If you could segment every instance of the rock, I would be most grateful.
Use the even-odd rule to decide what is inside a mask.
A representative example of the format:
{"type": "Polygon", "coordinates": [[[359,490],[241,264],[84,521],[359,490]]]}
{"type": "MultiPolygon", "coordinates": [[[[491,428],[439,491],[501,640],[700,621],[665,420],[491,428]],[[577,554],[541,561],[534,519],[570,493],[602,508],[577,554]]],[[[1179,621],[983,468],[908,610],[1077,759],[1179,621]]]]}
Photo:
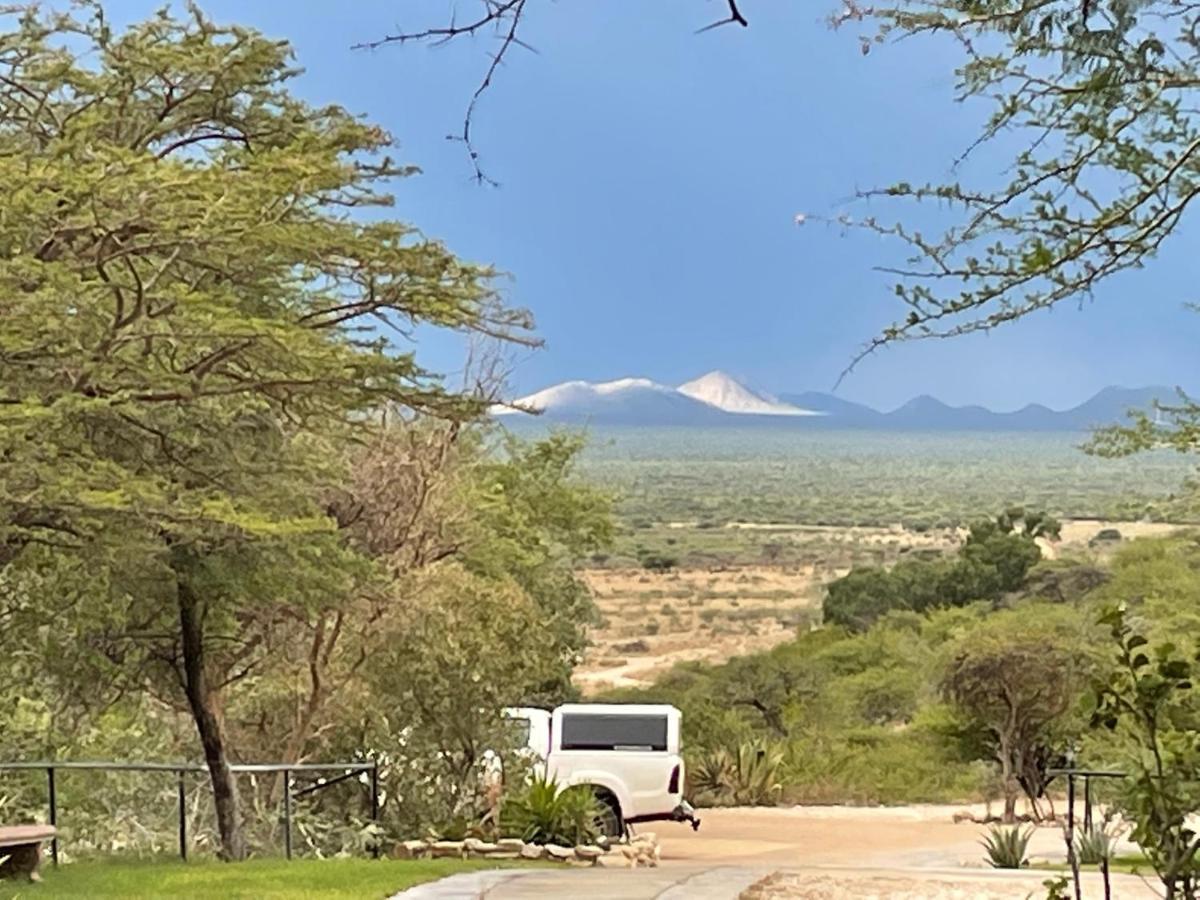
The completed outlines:
{"type": "Polygon", "coordinates": [[[574,847],[565,847],[554,844],[547,844],[544,848],[549,858],[562,861],[575,859],[574,847]]]}
{"type": "Polygon", "coordinates": [[[408,840],[398,843],[394,849],[393,854],[396,858],[413,859],[421,857],[428,851],[429,845],[425,840],[408,840]]]}
{"type": "Polygon", "coordinates": [[[463,842],[465,853],[475,855],[486,855],[495,852],[499,849],[497,844],[487,842],[474,838],[468,838],[463,842]]]}
{"type": "Polygon", "coordinates": [[[575,856],[579,859],[584,860],[593,861],[604,855],[603,849],[594,845],[577,845],[574,849],[575,856]]]}
{"type": "Polygon", "coordinates": [[[458,841],[435,841],[430,846],[430,850],[434,858],[464,857],[465,853],[464,842],[458,841]]]}
{"type": "Polygon", "coordinates": [[[496,847],[502,851],[520,853],[526,845],[521,839],[511,838],[504,838],[496,841],[496,847]]]}
{"type": "Polygon", "coordinates": [[[520,853],[513,851],[499,850],[482,854],[482,858],[490,860],[511,860],[520,858],[520,853]]]}
{"type": "Polygon", "coordinates": [[[544,858],[546,854],[545,847],[540,845],[532,844],[524,844],[519,853],[520,858],[532,860],[539,860],[544,858]]]}
{"type": "Polygon", "coordinates": [[[635,859],[617,851],[613,851],[604,854],[596,859],[596,865],[605,868],[629,868],[636,865],[635,859]]]}

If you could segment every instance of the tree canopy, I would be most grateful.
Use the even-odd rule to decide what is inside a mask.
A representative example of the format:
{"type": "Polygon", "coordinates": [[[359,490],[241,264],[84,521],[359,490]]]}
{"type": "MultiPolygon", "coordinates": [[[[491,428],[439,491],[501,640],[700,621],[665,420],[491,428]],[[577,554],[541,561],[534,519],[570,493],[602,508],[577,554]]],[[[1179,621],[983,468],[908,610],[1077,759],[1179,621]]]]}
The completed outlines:
{"type": "Polygon", "coordinates": [[[386,132],[336,106],[312,107],[288,90],[296,70],[289,46],[242,27],[217,25],[193,7],[182,20],[166,12],[117,33],[97,5],[83,4],[70,15],[26,9],[9,12],[0,42],[0,172],[9,188],[0,235],[0,582],[8,586],[0,618],[41,634],[54,621],[71,666],[21,653],[18,664],[56,674],[60,690],[78,689],[101,707],[140,691],[188,710],[210,771],[223,856],[235,860],[248,852],[237,785],[228,767],[257,731],[270,756],[302,759],[330,718],[329,696],[360,672],[384,621],[399,629],[406,619],[390,611],[413,574],[450,558],[513,602],[523,630],[545,629],[506,685],[529,693],[561,694],[591,600],[569,573],[571,553],[607,539],[607,498],[567,484],[578,445],[566,439],[494,453],[466,429],[488,398],[451,389],[419,364],[406,338],[415,326],[440,327],[532,344],[530,317],[501,303],[490,267],[466,262],[410,225],[378,214],[392,204],[387,185],[412,170],[391,160],[386,132]],[[394,474],[387,488],[354,480],[357,466],[394,474]]]}

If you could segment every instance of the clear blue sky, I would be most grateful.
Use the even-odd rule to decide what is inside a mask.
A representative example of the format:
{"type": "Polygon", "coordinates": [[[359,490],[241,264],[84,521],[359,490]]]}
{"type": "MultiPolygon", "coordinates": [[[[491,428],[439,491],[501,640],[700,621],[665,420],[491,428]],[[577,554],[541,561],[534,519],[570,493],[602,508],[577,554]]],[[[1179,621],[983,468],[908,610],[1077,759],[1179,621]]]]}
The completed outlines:
{"type": "MultiPolygon", "coordinates": [[[[479,107],[474,129],[487,171],[503,183],[499,190],[475,186],[461,145],[450,141],[494,44],[490,37],[438,49],[411,46],[352,52],[351,45],[395,29],[442,21],[451,4],[442,0],[293,0],[287,3],[210,0],[202,6],[222,21],[239,21],[292,41],[306,73],[295,85],[313,103],[337,102],[388,127],[423,174],[397,186],[397,213],[467,257],[494,264],[512,275],[509,300],[534,311],[546,349],[520,355],[513,379],[519,393],[571,378],[606,379],[636,374],[675,384],[717,367],[773,392],[829,389],[857,346],[900,313],[884,278],[870,267],[895,258],[896,249],[872,237],[792,222],[795,213],[837,214],[856,187],[947,177],[951,162],[972,139],[984,109],[954,104],[950,48],[916,40],[861,55],[853,33],[833,33],[824,25],[825,4],[742,0],[752,25],[694,34],[725,9],[718,0],[534,0],[523,36],[539,53],[516,51],[479,107]]],[[[1178,239],[1151,270],[1125,277],[1082,309],[1067,305],[989,336],[906,345],[869,359],[842,385],[840,395],[888,408],[918,393],[1006,408],[1034,400],[1067,407],[1108,384],[1197,384],[1200,316],[1182,309],[1200,280],[1200,260],[1178,239]]],[[[424,335],[420,352],[427,366],[451,373],[462,363],[459,342],[424,335]]],[[[150,14],[159,0],[115,0],[108,9],[117,22],[150,14]]],[[[1004,161],[982,153],[960,175],[987,178],[1004,161]]],[[[459,0],[460,17],[474,12],[474,2],[459,0]]]]}

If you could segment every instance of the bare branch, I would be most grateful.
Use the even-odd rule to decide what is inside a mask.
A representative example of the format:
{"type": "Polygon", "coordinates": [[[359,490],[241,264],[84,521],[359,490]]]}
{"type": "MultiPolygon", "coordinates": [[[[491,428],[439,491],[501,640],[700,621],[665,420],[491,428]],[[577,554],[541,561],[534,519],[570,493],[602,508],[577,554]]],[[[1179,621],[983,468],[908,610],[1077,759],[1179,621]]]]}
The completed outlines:
{"type": "Polygon", "coordinates": [[[728,9],[728,16],[699,29],[696,33],[702,33],[727,25],[736,24],[747,28],[749,24],[737,5],[737,0],[726,0],[728,9]]]}

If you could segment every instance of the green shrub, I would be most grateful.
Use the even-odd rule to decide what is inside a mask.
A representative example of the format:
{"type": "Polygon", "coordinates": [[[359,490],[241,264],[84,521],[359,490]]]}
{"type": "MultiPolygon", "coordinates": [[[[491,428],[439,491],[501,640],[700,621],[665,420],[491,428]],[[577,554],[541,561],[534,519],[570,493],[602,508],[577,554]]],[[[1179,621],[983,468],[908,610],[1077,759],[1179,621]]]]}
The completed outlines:
{"type": "Polygon", "coordinates": [[[994,868],[1017,869],[1025,867],[1028,863],[1027,852],[1028,844],[1034,830],[1032,826],[1025,829],[1015,826],[1004,827],[992,826],[987,837],[980,843],[984,846],[989,864],[994,868]]]}
{"type": "Polygon", "coordinates": [[[561,788],[555,781],[539,775],[531,779],[528,784],[505,799],[502,807],[500,829],[502,835],[540,844],[554,843],[568,846],[595,841],[599,835],[597,822],[601,814],[600,805],[591,789],[584,786],[561,788]]]}
{"type": "Polygon", "coordinates": [[[779,775],[784,756],[782,749],[765,743],[756,741],[739,744],[733,752],[723,748],[708,753],[692,768],[691,781],[697,802],[703,805],[722,806],[754,806],[773,805],[778,802],[782,789],[779,775]]]}

